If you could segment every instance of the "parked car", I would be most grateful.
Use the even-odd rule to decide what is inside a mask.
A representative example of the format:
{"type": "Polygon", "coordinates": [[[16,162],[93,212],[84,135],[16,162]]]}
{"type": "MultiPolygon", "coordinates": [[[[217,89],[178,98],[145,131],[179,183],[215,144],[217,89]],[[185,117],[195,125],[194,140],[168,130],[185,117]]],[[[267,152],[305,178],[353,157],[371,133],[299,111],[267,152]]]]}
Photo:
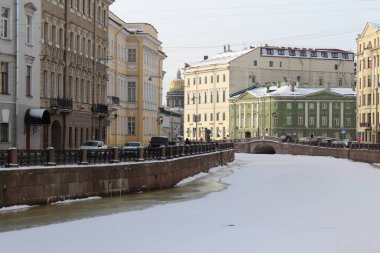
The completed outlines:
{"type": "Polygon", "coordinates": [[[141,143],[139,142],[130,142],[126,143],[124,146],[123,145],[121,149],[123,150],[132,151],[137,150],[142,147],[141,143]]]}
{"type": "Polygon", "coordinates": [[[289,135],[283,135],[281,137],[280,135],[280,139],[283,141],[281,142],[292,142],[293,141],[293,137],[289,135]]]}
{"type": "Polygon", "coordinates": [[[332,144],[337,145],[345,145],[343,141],[341,140],[334,140],[333,139],[332,144]]]}
{"type": "Polygon", "coordinates": [[[106,149],[108,148],[106,144],[102,141],[94,140],[87,140],[89,141],[85,141],[80,147],[80,149],[106,149]]]}
{"type": "Polygon", "coordinates": [[[169,138],[166,136],[158,136],[156,137],[151,137],[151,141],[150,142],[149,147],[159,147],[163,146],[167,147],[169,144],[169,138]]]}

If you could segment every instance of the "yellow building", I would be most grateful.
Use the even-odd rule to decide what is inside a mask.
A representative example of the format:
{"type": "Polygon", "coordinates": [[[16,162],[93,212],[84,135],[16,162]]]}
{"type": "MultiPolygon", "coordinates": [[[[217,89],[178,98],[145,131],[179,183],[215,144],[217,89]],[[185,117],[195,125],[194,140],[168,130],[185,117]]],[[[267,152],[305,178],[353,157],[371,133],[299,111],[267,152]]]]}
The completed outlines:
{"type": "Polygon", "coordinates": [[[379,122],[379,112],[380,108],[379,103],[379,90],[380,80],[379,76],[380,70],[380,61],[379,57],[380,53],[380,24],[367,23],[362,33],[357,37],[357,108],[357,137],[362,141],[368,143],[380,143],[379,131],[380,129],[379,122]]]}
{"type": "Polygon", "coordinates": [[[337,49],[316,49],[273,47],[267,45],[262,47],[251,48],[236,52],[230,50],[229,46],[224,48],[224,52],[211,57],[205,56],[203,61],[187,65],[184,70],[185,76],[184,137],[196,140],[205,139],[206,130],[211,130],[211,139],[217,140],[230,138],[229,133],[229,104],[228,99],[231,94],[252,87],[269,86],[279,82],[296,83],[301,87],[335,88],[333,87],[352,88],[354,84],[354,53],[337,49]]]}
{"type": "Polygon", "coordinates": [[[145,23],[127,23],[122,20],[112,13],[110,13],[109,38],[110,43],[109,54],[112,59],[108,63],[109,70],[108,93],[108,99],[110,111],[110,126],[108,129],[109,141],[109,145],[120,146],[129,141],[138,141],[146,145],[149,143],[151,136],[155,136],[160,135],[159,116],[159,108],[162,104],[162,84],[163,74],[162,65],[166,55],[162,50],[161,43],[158,39],[158,34],[156,29],[152,25],[145,23]]]}

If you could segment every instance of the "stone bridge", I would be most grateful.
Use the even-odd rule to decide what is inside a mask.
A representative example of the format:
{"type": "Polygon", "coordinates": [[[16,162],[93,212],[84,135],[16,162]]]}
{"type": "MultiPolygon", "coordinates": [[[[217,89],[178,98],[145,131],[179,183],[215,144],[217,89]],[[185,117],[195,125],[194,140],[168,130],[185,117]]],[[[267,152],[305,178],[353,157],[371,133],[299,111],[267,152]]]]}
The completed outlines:
{"type": "Polygon", "coordinates": [[[360,149],[356,149],[339,147],[332,147],[314,146],[306,145],[299,143],[282,142],[282,140],[278,138],[274,137],[258,137],[253,139],[245,140],[242,142],[235,142],[234,145],[235,152],[240,153],[269,154],[285,154],[294,155],[317,156],[329,156],[337,158],[349,159],[353,161],[380,164],[380,150],[372,150],[364,146],[360,149]]]}
{"type": "Polygon", "coordinates": [[[283,145],[282,141],[278,138],[274,137],[256,137],[254,138],[241,143],[235,143],[235,149],[237,152],[246,153],[266,154],[270,154],[283,153],[283,145]]]}

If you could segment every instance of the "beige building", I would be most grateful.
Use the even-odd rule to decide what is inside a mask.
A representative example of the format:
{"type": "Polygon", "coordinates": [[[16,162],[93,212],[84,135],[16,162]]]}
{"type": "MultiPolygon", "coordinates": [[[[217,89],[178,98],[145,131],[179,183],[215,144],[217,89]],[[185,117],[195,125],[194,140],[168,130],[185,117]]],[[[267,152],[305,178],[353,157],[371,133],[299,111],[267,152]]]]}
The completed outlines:
{"type": "Polygon", "coordinates": [[[379,76],[380,70],[380,24],[367,23],[362,33],[358,36],[357,41],[357,102],[357,137],[362,141],[368,143],[379,143],[380,141],[379,133],[380,129],[379,123],[379,112],[380,108],[379,103],[379,90],[380,80],[379,76]]]}
{"type": "Polygon", "coordinates": [[[162,104],[162,84],[163,74],[162,65],[166,55],[162,50],[161,43],[158,39],[158,32],[152,25],[145,23],[127,23],[122,20],[112,13],[110,13],[109,21],[110,25],[109,30],[109,54],[111,59],[108,63],[109,70],[108,91],[108,104],[110,111],[110,127],[108,131],[109,140],[108,144],[118,146],[122,145],[129,141],[138,141],[147,146],[152,136],[161,135],[160,126],[159,108],[162,104]]]}
{"type": "Polygon", "coordinates": [[[210,58],[205,56],[203,61],[185,66],[185,94],[184,125],[185,137],[194,140],[205,139],[206,130],[211,130],[211,138],[219,140],[229,138],[229,105],[228,98],[232,94],[251,87],[267,86],[279,82],[296,83],[301,87],[317,87],[321,88],[346,87],[352,88],[354,84],[354,53],[337,49],[316,49],[296,48],[274,47],[268,46],[252,48],[237,52],[230,51],[229,46],[224,48],[224,52],[210,58]]]}
{"type": "Polygon", "coordinates": [[[115,1],[111,0],[88,0],[84,1],[74,0],[67,1],[45,0],[42,2],[41,57],[41,107],[48,109],[51,115],[51,125],[44,132],[44,146],[52,146],[57,149],[76,148],[87,139],[94,139],[106,141],[106,131],[108,115],[108,110],[106,98],[107,78],[107,68],[106,63],[108,58],[107,54],[108,40],[108,7],[115,1]]]}

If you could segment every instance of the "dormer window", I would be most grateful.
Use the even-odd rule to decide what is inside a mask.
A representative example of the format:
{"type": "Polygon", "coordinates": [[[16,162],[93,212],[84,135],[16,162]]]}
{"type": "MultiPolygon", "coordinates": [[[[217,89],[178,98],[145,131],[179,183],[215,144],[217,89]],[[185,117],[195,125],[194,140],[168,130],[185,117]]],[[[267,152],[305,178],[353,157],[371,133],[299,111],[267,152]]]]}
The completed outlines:
{"type": "Polygon", "coordinates": [[[317,57],[317,51],[311,51],[311,57],[317,57]]]}
{"type": "Polygon", "coordinates": [[[289,56],[296,56],[296,54],[295,50],[290,50],[289,54],[291,55],[289,56]]]}
{"type": "Polygon", "coordinates": [[[324,58],[328,58],[328,56],[327,52],[321,52],[322,57],[324,58]]]}
{"type": "Polygon", "coordinates": [[[332,58],[338,58],[338,53],[337,52],[333,52],[332,54],[332,58]]]}
{"type": "Polygon", "coordinates": [[[348,53],[342,53],[342,58],[345,59],[349,59],[348,53]]]}
{"type": "Polygon", "coordinates": [[[305,57],[306,57],[306,51],[302,50],[301,52],[300,50],[300,56],[305,57]]]}
{"type": "Polygon", "coordinates": [[[274,54],[273,49],[267,49],[267,54],[269,55],[273,55],[274,54]]]}
{"type": "Polygon", "coordinates": [[[284,50],[278,50],[278,55],[284,55],[284,53],[285,55],[284,50]]]}

